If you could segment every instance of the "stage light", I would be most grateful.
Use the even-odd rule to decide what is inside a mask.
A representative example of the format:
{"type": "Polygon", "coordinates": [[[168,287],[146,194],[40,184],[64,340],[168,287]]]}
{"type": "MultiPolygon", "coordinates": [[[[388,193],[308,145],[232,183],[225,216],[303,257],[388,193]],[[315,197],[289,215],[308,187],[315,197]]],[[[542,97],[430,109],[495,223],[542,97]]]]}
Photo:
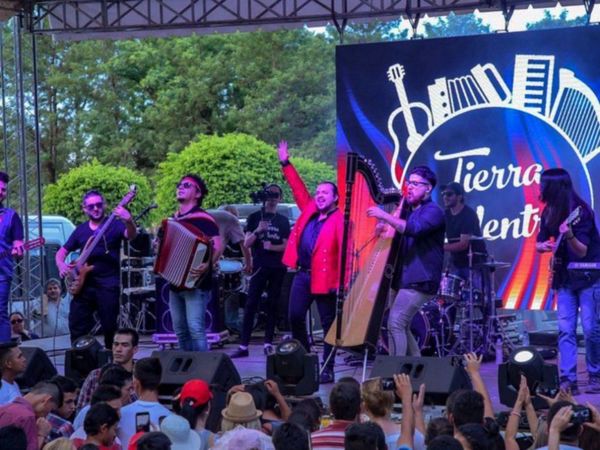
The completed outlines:
{"type": "Polygon", "coordinates": [[[78,380],[84,380],[87,375],[93,370],[102,366],[112,360],[112,353],[104,349],[102,345],[98,342],[94,336],[87,335],[76,339],[71,348],[65,353],[65,376],[78,380]]]}
{"type": "Polygon", "coordinates": [[[551,391],[558,388],[558,370],[556,364],[546,364],[541,355],[535,347],[529,346],[525,347],[520,347],[512,351],[507,362],[500,364],[498,368],[498,388],[501,403],[512,408],[516,400],[520,384],[521,374],[526,377],[528,386],[532,397],[532,401],[534,408],[538,409],[548,407],[547,403],[540,398],[535,396],[536,392],[541,389],[546,395],[551,391]]]}
{"type": "Polygon", "coordinates": [[[319,364],[317,354],[307,353],[299,341],[292,339],[281,342],[276,348],[275,353],[267,357],[267,378],[276,381],[283,395],[293,395],[297,396],[310,395],[319,389],[319,364]]]}

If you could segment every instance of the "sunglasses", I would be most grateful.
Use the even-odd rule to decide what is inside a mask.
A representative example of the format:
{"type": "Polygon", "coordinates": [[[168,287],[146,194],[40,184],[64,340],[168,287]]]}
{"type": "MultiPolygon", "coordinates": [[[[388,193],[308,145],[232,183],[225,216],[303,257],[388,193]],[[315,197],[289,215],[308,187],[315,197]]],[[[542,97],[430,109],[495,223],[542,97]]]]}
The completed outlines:
{"type": "Polygon", "coordinates": [[[89,210],[90,211],[96,209],[102,209],[104,205],[104,203],[103,202],[99,202],[97,203],[85,205],[85,209],[89,210]]]}
{"type": "Polygon", "coordinates": [[[455,193],[451,191],[446,191],[448,192],[442,192],[441,196],[442,195],[444,197],[451,197],[457,194],[455,194],[455,193]]]}
{"type": "Polygon", "coordinates": [[[11,324],[15,325],[14,324],[22,323],[23,321],[23,319],[13,319],[12,321],[11,319],[11,324]]]}
{"type": "Polygon", "coordinates": [[[185,181],[187,182],[183,182],[177,183],[176,187],[179,189],[180,188],[189,189],[193,187],[194,187],[198,190],[200,190],[198,186],[194,183],[190,182],[185,181]]]}

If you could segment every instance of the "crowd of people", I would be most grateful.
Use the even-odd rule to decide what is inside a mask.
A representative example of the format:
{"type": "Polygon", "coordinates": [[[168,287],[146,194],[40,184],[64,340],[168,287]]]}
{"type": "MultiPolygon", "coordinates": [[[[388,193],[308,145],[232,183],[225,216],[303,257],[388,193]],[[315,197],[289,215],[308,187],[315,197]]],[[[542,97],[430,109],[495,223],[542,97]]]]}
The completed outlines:
{"type": "Polygon", "coordinates": [[[369,379],[361,384],[352,377],[341,377],[331,389],[326,408],[317,398],[287,399],[282,395],[276,382],[269,380],[233,386],[225,393],[220,386],[198,379],[189,380],[167,398],[158,398],[163,367],[158,358],[150,357],[133,360],[138,348],[138,333],[131,329],[118,329],[113,339],[113,362],[89,373],[81,385],[75,380],[59,375],[37,384],[27,392],[22,392],[16,380],[25,367],[23,354],[16,343],[4,344],[0,349],[2,384],[0,388],[0,441],[2,448],[17,450],[129,449],[134,450],[256,450],[323,450],[340,449],[357,450],[412,449],[515,450],[522,448],[595,450],[600,447],[600,412],[592,405],[578,406],[568,391],[562,391],[554,398],[545,398],[549,406],[546,416],[539,417],[533,407],[526,379],[522,377],[517,399],[502,433],[495,417],[490,396],[480,374],[481,357],[471,354],[465,355],[465,367],[473,388],[453,391],[448,398],[444,415],[426,421],[424,409],[427,387],[421,384],[416,393],[408,374],[398,374],[393,376],[393,390],[388,390],[380,378],[369,379]],[[531,436],[529,444],[518,438],[520,418],[527,416],[531,436]],[[398,399],[402,405],[402,417],[400,425],[391,415],[398,399]],[[581,422],[581,409],[588,412],[589,416],[581,422]]]}

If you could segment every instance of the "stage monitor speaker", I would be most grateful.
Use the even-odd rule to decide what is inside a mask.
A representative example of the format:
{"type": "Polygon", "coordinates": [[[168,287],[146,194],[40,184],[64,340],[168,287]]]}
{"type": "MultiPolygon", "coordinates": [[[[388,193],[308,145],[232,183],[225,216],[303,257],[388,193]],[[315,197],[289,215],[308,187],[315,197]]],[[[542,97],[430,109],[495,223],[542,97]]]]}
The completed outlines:
{"type": "Polygon", "coordinates": [[[16,380],[22,390],[27,390],[31,388],[40,381],[48,380],[57,374],[57,371],[47,355],[44,351],[37,347],[29,347],[21,346],[20,348],[26,359],[26,369],[16,380]]]}
{"type": "Polygon", "coordinates": [[[395,374],[409,374],[414,392],[418,392],[420,385],[424,383],[426,387],[426,402],[438,405],[444,405],[449,394],[458,389],[472,389],[471,383],[465,370],[461,364],[461,357],[414,357],[386,356],[378,355],[375,360],[370,374],[371,378],[378,377],[391,377],[395,374]]]}
{"type": "Polygon", "coordinates": [[[162,366],[162,374],[159,395],[164,398],[172,399],[174,390],[182,387],[185,382],[192,379],[202,379],[210,385],[213,396],[211,403],[211,410],[206,422],[206,428],[216,433],[220,431],[221,417],[221,412],[225,405],[227,392],[231,387],[241,384],[241,379],[238,371],[227,354],[215,352],[158,351],[154,351],[151,356],[159,358],[162,366]]]}

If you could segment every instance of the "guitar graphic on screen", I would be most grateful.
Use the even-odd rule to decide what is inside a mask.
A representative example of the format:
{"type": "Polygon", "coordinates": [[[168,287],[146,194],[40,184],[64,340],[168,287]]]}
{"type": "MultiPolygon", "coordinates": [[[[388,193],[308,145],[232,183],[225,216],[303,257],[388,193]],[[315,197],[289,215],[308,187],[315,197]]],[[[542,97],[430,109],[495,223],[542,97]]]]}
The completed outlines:
{"type": "Polygon", "coordinates": [[[395,64],[390,66],[387,72],[388,78],[395,86],[408,134],[408,137],[406,143],[408,150],[412,153],[420,146],[424,136],[417,131],[411,108],[420,108],[424,110],[428,118],[429,126],[431,128],[431,119],[429,109],[423,104],[418,102],[410,103],[408,99],[403,80],[405,76],[405,70],[403,66],[399,64],[395,64]]]}

